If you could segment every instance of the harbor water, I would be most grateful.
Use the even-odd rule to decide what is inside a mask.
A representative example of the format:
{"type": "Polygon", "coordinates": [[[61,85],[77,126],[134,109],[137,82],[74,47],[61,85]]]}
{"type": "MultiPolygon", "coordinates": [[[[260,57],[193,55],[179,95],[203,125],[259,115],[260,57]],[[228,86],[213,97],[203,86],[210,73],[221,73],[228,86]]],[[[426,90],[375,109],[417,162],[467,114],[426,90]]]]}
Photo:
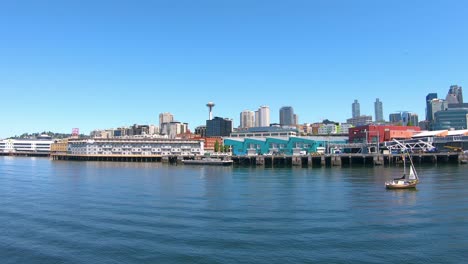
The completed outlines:
{"type": "Polygon", "coordinates": [[[468,165],[453,165],[416,167],[421,181],[416,190],[385,190],[384,181],[401,176],[402,167],[297,168],[277,169],[235,167],[172,165],[157,163],[130,163],[54,161],[44,158],[0,157],[0,263],[205,263],[464,263],[468,258],[468,165]]]}

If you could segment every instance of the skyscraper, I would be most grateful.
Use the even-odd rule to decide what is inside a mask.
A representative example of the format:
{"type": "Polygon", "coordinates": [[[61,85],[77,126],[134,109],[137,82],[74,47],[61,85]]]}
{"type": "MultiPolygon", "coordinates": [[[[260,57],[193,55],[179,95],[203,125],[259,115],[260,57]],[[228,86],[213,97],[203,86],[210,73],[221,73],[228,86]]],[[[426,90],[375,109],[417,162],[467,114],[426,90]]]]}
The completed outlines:
{"type": "Polygon", "coordinates": [[[463,102],[462,87],[457,85],[452,85],[451,87],[450,85],[449,91],[447,95],[446,101],[450,104],[462,104],[463,102]]]}
{"type": "Polygon", "coordinates": [[[174,117],[171,113],[167,112],[163,113],[160,113],[159,116],[159,127],[162,128],[162,124],[165,123],[169,123],[174,121],[174,117]]]}
{"type": "Polygon", "coordinates": [[[431,105],[431,103],[433,99],[437,99],[438,96],[437,93],[429,93],[426,97],[426,120],[431,121],[433,120],[433,111],[431,105]]]}
{"type": "Polygon", "coordinates": [[[375,121],[378,122],[382,122],[384,121],[383,112],[383,106],[381,101],[377,98],[374,104],[375,112],[375,121]]]}
{"type": "Polygon", "coordinates": [[[256,112],[256,126],[261,127],[266,127],[270,126],[270,110],[269,106],[260,106],[258,110],[256,112]]]}
{"type": "Polygon", "coordinates": [[[253,111],[247,110],[245,110],[241,112],[240,117],[240,128],[247,128],[254,127],[255,125],[255,114],[253,111]]]}
{"type": "Polygon", "coordinates": [[[352,117],[355,118],[360,116],[360,105],[358,101],[356,100],[354,100],[354,103],[352,105],[352,117]]]}
{"type": "Polygon", "coordinates": [[[208,120],[206,122],[206,136],[209,137],[225,137],[229,136],[232,131],[232,120],[226,118],[216,117],[212,118],[214,119],[208,120]]]}
{"type": "Polygon", "coordinates": [[[295,125],[294,114],[294,112],[293,107],[289,106],[285,106],[280,109],[279,114],[280,125],[283,126],[290,126],[295,125]]]}

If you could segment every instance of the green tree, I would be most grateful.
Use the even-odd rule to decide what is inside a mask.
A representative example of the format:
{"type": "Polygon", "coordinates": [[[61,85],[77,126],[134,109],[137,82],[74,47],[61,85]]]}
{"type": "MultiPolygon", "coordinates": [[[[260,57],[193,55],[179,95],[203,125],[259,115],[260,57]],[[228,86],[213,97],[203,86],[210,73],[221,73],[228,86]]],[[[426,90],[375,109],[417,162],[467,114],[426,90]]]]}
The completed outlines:
{"type": "Polygon", "coordinates": [[[218,152],[219,150],[220,145],[218,141],[217,139],[214,145],[214,152],[218,152]]]}
{"type": "Polygon", "coordinates": [[[229,153],[230,151],[230,147],[228,145],[224,145],[224,152],[229,153]]]}

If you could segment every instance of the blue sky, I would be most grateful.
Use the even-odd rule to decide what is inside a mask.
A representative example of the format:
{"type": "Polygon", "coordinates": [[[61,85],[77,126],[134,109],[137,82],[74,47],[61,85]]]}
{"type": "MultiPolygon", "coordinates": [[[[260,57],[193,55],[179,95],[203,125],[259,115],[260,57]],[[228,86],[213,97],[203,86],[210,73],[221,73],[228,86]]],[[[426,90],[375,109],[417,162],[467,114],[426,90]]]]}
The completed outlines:
{"type": "Polygon", "coordinates": [[[436,92],[444,98],[450,85],[457,84],[466,87],[468,75],[468,1],[311,1],[253,1],[249,0],[203,1],[130,1],[118,0],[84,1],[16,1],[0,2],[0,84],[2,112],[0,116],[0,138],[22,133],[47,130],[70,133],[75,126],[85,133],[93,129],[135,124],[157,124],[159,112],[172,112],[178,121],[188,122],[191,129],[204,123],[207,116],[206,102],[215,101],[214,115],[233,118],[237,127],[240,112],[245,109],[255,110],[259,105],[270,105],[272,122],[278,122],[278,109],[285,105],[293,106],[301,122],[315,122],[325,118],[342,122],[351,116],[351,103],[357,98],[361,104],[361,113],[374,116],[373,103],[377,97],[383,102],[385,118],[393,111],[404,110],[416,112],[424,120],[424,100],[427,93],[436,92]]]}

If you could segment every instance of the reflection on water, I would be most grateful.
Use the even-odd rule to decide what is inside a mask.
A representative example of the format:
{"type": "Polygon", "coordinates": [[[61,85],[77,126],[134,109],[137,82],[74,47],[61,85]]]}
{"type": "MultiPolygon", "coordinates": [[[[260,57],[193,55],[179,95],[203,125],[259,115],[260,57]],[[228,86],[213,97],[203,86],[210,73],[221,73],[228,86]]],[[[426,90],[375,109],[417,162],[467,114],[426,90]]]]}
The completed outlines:
{"type": "Polygon", "coordinates": [[[3,263],[261,263],[397,263],[461,263],[468,257],[466,252],[468,232],[466,228],[468,206],[466,166],[417,167],[422,182],[413,190],[385,190],[384,182],[402,173],[400,167],[297,169],[272,169],[192,166],[172,166],[156,163],[67,162],[36,158],[1,157],[0,162],[0,251],[3,263]]]}

